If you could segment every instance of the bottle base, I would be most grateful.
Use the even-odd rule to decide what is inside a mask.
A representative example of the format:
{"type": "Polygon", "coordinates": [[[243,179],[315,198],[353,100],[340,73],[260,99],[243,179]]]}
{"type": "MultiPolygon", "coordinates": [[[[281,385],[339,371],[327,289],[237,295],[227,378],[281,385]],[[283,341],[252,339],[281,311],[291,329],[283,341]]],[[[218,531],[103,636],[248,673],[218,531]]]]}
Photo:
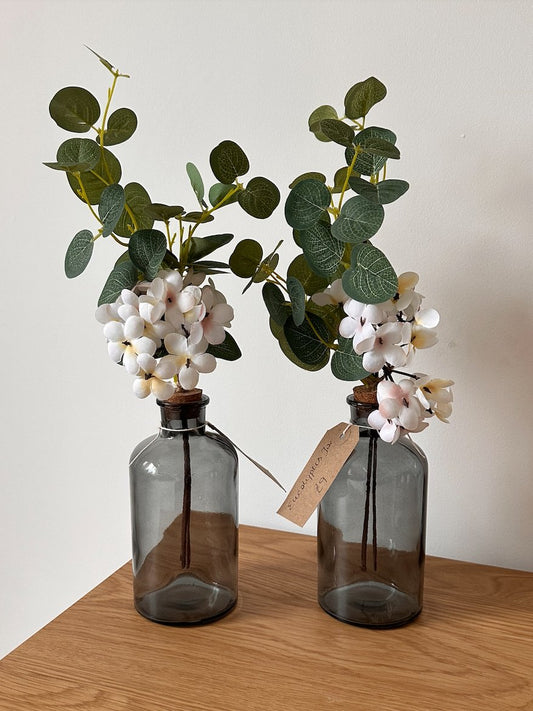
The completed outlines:
{"type": "Polygon", "coordinates": [[[359,626],[374,628],[389,628],[404,625],[417,617],[421,610],[418,600],[390,585],[373,581],[363,581],[332,589],[319,596],[319,603],[323,610],[340,621],[359,626]]]}
{"type": "Polygon", "coordinates": [[[183,574],[161,589],[149,592],[134,601],[135,607],[139,614],[152,621],[168,625],[180,626],[201,625],[216,621],[230,612],[235,606],[237,599],[236,593],[228,588],[211,583],[206,583],[194,575],[183,574]]]}

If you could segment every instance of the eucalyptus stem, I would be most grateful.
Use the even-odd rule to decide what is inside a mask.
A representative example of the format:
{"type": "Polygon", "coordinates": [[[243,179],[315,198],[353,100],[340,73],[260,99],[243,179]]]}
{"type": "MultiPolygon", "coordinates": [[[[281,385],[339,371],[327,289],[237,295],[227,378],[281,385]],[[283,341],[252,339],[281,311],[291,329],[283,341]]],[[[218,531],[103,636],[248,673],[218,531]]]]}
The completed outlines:
{"type": "Polygon", "coordinates": [[[207,210],[203,211],[201,216],[192,228],[188,236],[189,240],[193,235],[198,226],[204,222],[206,217],[210,215],[216,210],[223,206],[227,201],[231,197],[242,189],[242,185],[238,184],[235,188],[231,190],[217,203],[212,207],[207,210]]]}
{"type": "Polygon", "coordinates": [[[356,146],[352,160],[348,168],[341,193],[339,199],[337,209],[339,213],[341,209],[345,193],[347,189],[349,183],[349,179],[352,173],[357,159],[361,151],[360,146],[356,146]]]}
{"type": "Polygon", "coordinates": [[[79,172],[74,173],[74,174],[78,182],[80,189],[80,194],[84,202],[85,202],[93,216],[101,225],[102,223],[100,218],[93,208],[88,198],[87,194],[80,176],[79,172]]]}

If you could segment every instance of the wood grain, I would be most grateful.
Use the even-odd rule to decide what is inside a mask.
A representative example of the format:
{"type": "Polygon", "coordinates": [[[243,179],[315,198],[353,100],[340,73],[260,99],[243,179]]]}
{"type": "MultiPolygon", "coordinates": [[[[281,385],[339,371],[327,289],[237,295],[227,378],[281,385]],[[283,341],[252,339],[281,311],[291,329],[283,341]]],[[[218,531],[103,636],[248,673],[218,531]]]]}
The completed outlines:
{"type": "Polygon", "coordinates": [[[130,565],[125,566],[0,662],[0,709],[8,711],[182,711],[322,711],[327,709],[373,711],[482,711],[533,710],[533,574],[430,557],[427,561],[424,611],[407,627],[389,630],[370,630],[346,625],[326,615],[316,604],[316,543],[313,537],[241,526],[240,539],[240,598],[235,611],[225,618],[205,627],[179,628],[156,625],[139,616],[133,609],[130,565]]]}

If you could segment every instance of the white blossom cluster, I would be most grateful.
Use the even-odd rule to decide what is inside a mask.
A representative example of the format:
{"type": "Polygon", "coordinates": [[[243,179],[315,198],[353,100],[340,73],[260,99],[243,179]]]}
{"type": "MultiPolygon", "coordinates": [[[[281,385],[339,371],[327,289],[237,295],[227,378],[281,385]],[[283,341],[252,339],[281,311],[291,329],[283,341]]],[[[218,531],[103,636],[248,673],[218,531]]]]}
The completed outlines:
{"type": "Polygon", "coordinates": [[[420,277],[414,272],[407,272],[399,276],[398,293],[392,300],[377,304],[364,304],[350,298],[343,292],[341,280],[337,280],[323,292],[314,295],[312,300],[319,305],[342,304],[346,316],[339,324],[339,336],[352,340],[354,352],[362,357],[362,364],[367,372],[380,374],[382,378],[377,387],[378,408],[369,417],[369,425],[378,430],[381,438],[390,443],[396,442],[403,431],[418,432],[428,426],[426,419],[434,415],[446,422],[451,413],[453,396],[450,388],[454,381],[438,379],[432,379],[421,373],[398,373],[406,376],[397,383],[392,378],[397,369],[406,366],[416,349],[432,347],[437,341],[436,328],[439,322],[439,313],[434,309],[421,309],[423,296],[414,290],[420,277]]]}
{"type": "Polygon", "coordinates": [[[152,394],[162,400],[170,398],[178,385],[185,390],[195,389],[201,373],[212,372],[216,366],[216,358],[211,354],[206,352],[210,344],[215,345],[222,343],[234,314],[233,308],[227,304],[224,295],[216,289],[211,279],[202,287],[206,275],[193,273],[182,276],[178,271],[161,271],[152,282],[142,282],[132,290],[124,289],[113,304],[103,304],[96,310],[96,319],[104,325],[103,332],[107,340],[109,355],[114,362],[122,364],[129,373],[134,376],[133,391],[140,399],[152,394]]]}

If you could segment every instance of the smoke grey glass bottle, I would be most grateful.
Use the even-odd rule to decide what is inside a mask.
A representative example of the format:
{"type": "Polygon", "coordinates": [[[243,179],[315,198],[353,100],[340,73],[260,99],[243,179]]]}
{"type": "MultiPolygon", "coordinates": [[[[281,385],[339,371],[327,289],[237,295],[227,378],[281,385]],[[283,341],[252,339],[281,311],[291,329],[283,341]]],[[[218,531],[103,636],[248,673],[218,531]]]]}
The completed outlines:
{"type": "Polygon", "coordinates": [[[422,609],[425,548],[425,528],[428,466],[425,455],[408,437],[403,436],[393,445],[382,441],[376,431],[368,427],[367,416],[378,405],[359,402],[350,395],[347,399],[351,410],[351,422],[360,428],[359,442],[320,504],[318,515],[318,601],[325,611],[341,621],[368,627],[391,627],[404,624],[415,618],[422,609]]]}
{"type": "Polygon", "coordinates": [[[211,622],[228,613],[236,604],[238,573],[238,459],[234,448],[225,437],[205,431],[207,396],[197,390],[177,394],[167,401],[158,401],[161,411],[161,427],[158,436],[145,439],[132,452],[130,468],[134,594],[134,604],[139,613],[153,621],[175,625],[187,625],[211,622]]]}

